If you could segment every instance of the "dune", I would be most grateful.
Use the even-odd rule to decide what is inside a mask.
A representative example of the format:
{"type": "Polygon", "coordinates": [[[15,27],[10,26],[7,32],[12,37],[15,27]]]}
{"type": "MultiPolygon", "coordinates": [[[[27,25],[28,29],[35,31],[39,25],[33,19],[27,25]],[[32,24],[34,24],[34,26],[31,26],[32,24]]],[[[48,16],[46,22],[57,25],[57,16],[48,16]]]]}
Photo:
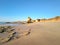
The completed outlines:
{"type": "Polygon", "coordinates": [[[9,42],[2,44],[3,45],[60,45],[60,22],[40,22],[36,23],[26,24],[20,25],[15,27],[16,31],[20,33],[20,36],[22,33],[23,36],[18,39],[13,40],[9,42]],[[30,33],[29,31],[30,28],[30,33]],[[28,32],[29,32],[29,33],[28,34],[28,32]],[[26,35],[27,34],[29,35],[26,35]]]}

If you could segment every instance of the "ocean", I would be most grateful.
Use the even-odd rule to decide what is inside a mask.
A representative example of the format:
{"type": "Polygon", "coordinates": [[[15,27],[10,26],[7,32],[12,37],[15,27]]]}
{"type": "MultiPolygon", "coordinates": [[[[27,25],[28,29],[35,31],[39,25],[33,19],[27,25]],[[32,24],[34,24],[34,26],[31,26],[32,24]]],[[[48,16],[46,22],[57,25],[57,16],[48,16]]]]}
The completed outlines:
{"type": "Polygon", "coordinates": [[[20,24],[10,24],[9,22],[9,24],[5,22],[0,22],[0,26],[16,26],[20,24]]]}
{"type": "Polygon", "coordinates": [[[6,24],[6,22],[0,22],[0,26],[2,24],[6,24]]]}

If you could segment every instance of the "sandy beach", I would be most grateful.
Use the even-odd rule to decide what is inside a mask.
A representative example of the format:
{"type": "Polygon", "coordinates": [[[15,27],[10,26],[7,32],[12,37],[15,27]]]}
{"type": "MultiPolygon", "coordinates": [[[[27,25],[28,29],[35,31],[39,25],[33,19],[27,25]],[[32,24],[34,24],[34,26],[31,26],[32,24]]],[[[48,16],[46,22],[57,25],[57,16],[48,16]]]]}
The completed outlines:
{"type": "Polygon", "coordinates": [[[15,27],[16,31],[22,34],[23,34],[23,36],[22,36],[18,39],[13,40],[2,45],[60,45],[60,22],[39,22],[37,23],[25,24],[19,25],[15,27]],[[27,35],[25,35],[29,30],[30,28],[30,33],[27,35]],[[24,33],[22,33],[22,32],[23,32],[24,33]]]}
{"type": "Polygon", "coordinates": [[[60,45],[60,0],[0,0],[0,45],[60,45]]]}

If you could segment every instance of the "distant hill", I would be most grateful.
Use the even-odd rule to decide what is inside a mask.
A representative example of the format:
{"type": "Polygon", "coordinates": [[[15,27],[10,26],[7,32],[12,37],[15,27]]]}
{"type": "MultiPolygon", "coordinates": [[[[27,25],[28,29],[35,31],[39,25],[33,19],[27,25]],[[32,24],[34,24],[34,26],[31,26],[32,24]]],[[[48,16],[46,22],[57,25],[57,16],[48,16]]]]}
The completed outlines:
{"type": "Polygon", "coordinates": [[[53,18],[48,19],[50,20],[54,19],[59,20],[60,18],[60,16],[57,16],[53,18]]]}
{"type": "Polygon", "coordinates": [[[60,22],[60,16],[55,16],[57,17],[46,19],[41,19],[40,22],[60,22]]]}

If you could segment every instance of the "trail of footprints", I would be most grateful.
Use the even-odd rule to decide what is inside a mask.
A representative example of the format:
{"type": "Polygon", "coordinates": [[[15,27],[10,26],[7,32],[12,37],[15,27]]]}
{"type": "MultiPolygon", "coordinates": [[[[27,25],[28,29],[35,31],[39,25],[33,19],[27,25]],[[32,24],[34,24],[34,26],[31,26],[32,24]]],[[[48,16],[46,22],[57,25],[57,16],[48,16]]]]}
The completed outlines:
{"type": "Polygon", "coordinates": [[[30,34],[31,30],[30,28],[28,31],[27,31],[21,34],[17,32],[16,32],[14,28],[10,26],[2,26],[4,27],[0,27],[0,43],[5,43],[11,41],[11,40],[20,38],[21,36],[25,36],[30,34]]]}
{"type": "Polygon", "coordinates": [[[4,27],[0,27],[0,43],[4,43],[14,39],[19,38],[19,33],[14,31],[16,30],[12,28],[14,27],[8,26],[2,26],[4,27]]]}

